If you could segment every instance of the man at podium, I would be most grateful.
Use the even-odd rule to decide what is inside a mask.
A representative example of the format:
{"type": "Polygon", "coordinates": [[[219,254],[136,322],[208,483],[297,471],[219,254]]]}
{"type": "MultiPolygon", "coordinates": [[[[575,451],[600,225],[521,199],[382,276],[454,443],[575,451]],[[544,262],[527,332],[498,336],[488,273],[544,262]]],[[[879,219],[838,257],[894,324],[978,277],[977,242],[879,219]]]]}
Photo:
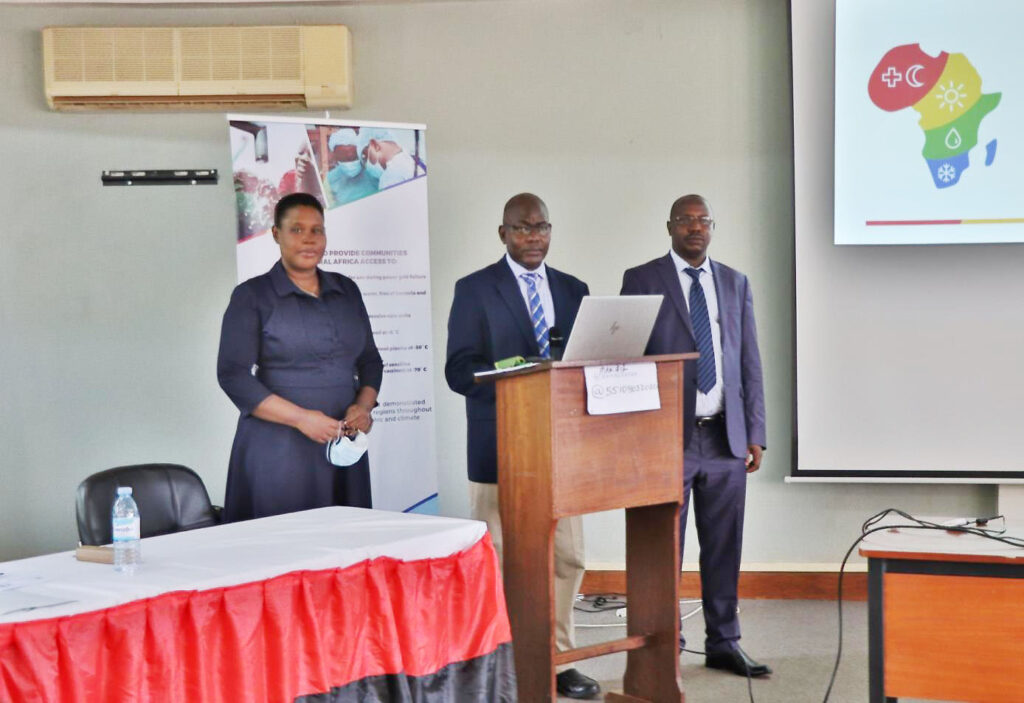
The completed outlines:
{"type": "MultiPolygon", "coordinates": [[[[498,234],[507,251],[502,259],[457,281],[448,323],[448,337],[445,375],[450,389],[466,397],[468,470],[472,516],[487,523],[500,562],[502,555],[502,530],[499,511],[497,464],[496,392],[494,384],[475,384],[473,373],[494,369],[494,362],[514,356],[550,358],[552,338],[568,338],[583,297],[589,294],[588,286],[578,279],[547,266],[544,261],[550,244],[551,228],[546,205],[537,195],[525,193],[514,196],[506,203],[498,234]],[[550,334],[557,327],[561,335],[550,334]]],[[[573,606],[584,572],[582,520],[579,516],[560,520],[554,536],[556,643],[560,650],[574,649],[573,606]]],[[[601,692],[598,683],[572,667],[556,674],[558,694],[579,699],[594,698],[601,692]]]]}
{"type": "Polygon", "coordinates": [[[763,383],[749,281],[745,275],[706,256],[715,224],[709,203],[700,195],[686,195],[673,202],[667,227],[672,243],[669,254],[624,272],[621,294],[661,294],[665,296],[645,353],[650,354],[700,352],[698,363],[685,366],[684,402],[684,501],[680,521],[680,551],[692,492],[697,533],[700,545],[700,570],[706,634],[706,666],[757,677],[772,673],[770,668],[753,660],[739,647],[740,631],[737,610],[737,587],[741,553],[746,475],[758,470],[766,443],[763,383]]]}

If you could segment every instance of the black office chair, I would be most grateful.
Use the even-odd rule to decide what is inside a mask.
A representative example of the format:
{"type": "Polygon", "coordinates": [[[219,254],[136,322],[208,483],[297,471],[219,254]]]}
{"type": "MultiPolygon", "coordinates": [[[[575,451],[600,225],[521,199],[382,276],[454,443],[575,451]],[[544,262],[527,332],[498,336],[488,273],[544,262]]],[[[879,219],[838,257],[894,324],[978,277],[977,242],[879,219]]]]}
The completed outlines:
{"type": "Polygon", "coordinates": [[[84,545],[103,545],[112,543],[112,509],[118,486],[130,486],[141,516],[141,537],[146,537],[188,530],[215,525],[221,521],[221,508],[212,505],[206,489],[200,477],[188,467],[172,464],[140,464],[109,469],[89,476],[77,487],[76,512],[80,542],[84,545]]]}

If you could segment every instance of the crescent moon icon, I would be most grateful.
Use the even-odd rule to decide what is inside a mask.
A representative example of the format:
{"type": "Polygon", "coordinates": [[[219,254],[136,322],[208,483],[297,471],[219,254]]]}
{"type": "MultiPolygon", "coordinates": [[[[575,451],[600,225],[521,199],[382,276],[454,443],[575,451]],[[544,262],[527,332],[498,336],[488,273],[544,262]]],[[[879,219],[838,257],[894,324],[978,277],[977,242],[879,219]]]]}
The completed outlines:
{"type": "Polygon", "coordinates": [[[920,81],[919,81],[917,76],[918,72],[924,69],[924,66],[919,64],[915,64],[908,69],[905,74],[907,83],[910,86],[916,88],[920,87],[924,84],[920,81]]]}

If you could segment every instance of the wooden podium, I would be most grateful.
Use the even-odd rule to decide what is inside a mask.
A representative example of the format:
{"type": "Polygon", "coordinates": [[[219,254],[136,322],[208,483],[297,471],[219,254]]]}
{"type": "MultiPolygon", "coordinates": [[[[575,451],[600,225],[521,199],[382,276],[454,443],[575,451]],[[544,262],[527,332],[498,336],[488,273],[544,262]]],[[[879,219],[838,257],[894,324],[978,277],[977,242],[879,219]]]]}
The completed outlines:
{"type": "Polygon", "coordinates": [[[605,700],[662,703],[684,701],[679,670],[679,516],[683,494],[683,362],[697,357],[696,353],[653,356],[627,360],[582,362],[551,362],[497,376],[497,431],[500,509],[503,530],[505,591],[512,629],[519,700],[528,703],[556,699],[555,665],[628,650],[623,693],[607,693],[605,700]],[[553,535],[559,518],[620,508],[626,508],[627,638],[561,652],[555,651],[553,564],[553,535]],[[588,416],[583,366],[644,362],[656,363],[661,406],[660,410],[588,416]]]}

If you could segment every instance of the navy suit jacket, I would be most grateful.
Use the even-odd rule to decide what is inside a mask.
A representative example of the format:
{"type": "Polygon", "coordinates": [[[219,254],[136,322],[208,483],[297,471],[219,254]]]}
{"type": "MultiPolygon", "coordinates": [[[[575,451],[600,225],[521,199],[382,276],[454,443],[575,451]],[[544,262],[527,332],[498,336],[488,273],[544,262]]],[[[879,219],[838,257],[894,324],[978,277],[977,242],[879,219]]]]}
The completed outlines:
{"type": "MultiPolygon", "coordinates": [[[[495,361],[514,356],[537,356],[539,351],[529,314],[518,283],[504,257],[497,262],[457,281],[448,323],[447,361],[445,367],[445,376],[450,389],[466,397],[468,475],[472,482],[497,483],[496,407],[494,383],[474,384],[473,373],[493,369],[495,361]]],[[[555,312],[555,325],[567,340],[583,297],[590,294],[587,285],[575,277],[546,266],[555,312]]]]}
{"type": "MultiPolygon", "coordinates": [[[[749,445],[766,446],[764,398],[762,369],[756,334],[752,297],[749,281],[745,275],[712,259],[711,266],[718,304],[721,335],[725,417],[730,450],[736,458],[746,458],[749,445]]],[[[626,271],[623,277],[621,294],[661,294],[665,296],[646,350],[647,354],[697,352],[690,317],[674,261],[669,253],[662,257],[626,271]]],[[[684,384],[684,413],[688,421],[684,426],[684,446],[689,443],[693,430],[696,393],[696,363],[690,362],[685,365],[684,384]]]]}

